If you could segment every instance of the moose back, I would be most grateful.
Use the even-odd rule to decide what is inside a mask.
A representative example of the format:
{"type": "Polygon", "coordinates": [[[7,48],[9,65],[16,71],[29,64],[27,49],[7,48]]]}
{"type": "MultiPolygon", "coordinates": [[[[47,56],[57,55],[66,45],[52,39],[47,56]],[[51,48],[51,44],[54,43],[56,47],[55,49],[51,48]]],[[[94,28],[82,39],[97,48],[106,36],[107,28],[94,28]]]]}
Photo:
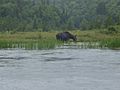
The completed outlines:
{"type": "Polygon", "coordinates": [[[59,33],[56,35],[56,39],[59,40],[64,41],[68,41],[70,39],[74,40],[72,41],[77,41],[76,35],[72,35],[71,33],[67,32],[61,32],[63,33],[59,33]]]}

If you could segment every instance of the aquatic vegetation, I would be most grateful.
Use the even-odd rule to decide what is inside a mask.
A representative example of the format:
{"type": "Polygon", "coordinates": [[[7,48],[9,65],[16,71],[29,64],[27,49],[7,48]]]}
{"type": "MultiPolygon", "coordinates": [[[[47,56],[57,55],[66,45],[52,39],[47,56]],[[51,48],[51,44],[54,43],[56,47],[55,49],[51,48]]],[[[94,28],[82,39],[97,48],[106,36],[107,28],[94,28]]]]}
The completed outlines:
{"type": "Polygon", "coordinates": [[[120,48],[120,33],[112,34],[108,34],[100,33],[99,30],[96,30],[92,31],[78,31],[74,32],[76,31],[70,32],[77,35],[77,41],[76,43],[71,40],[70,40],[66,42],[61,41],[57,40],[56,39],[56,34],[60,32],[18,32],[14,34],[4,33],[0,33],[0,49],[15,48],[32,49],[49,49],[64,45],[64,44],[71,45],[71,41],[74,45],[78,45],[78,47],[83,48],[106,48],[104,47],[113,48],[120,48]],[[82,44],[80,43],[81,41],[82,43],[82,44]]]}
{"type": "Polygon", "coordinates": [[[101,41],[100,43],[101,47],[107,47],[113,49],[120,49],[120,39],[116,38],[115,39],[105,40],[101,41]]]}
{"type": "Polygon", "coordinates": [[[55,47],[60,45],[64,42],[57,41],[54,37],[56,35],[51,35],[54,33],[44,33],[40,34],[42,33],[32,32],[33,33],[28,32],[30,33],[25,33],[11,34],[13,35],[9,34],[0,34],[0,49],[12,48],[16,48],[31,49],[46,49],[55,48],[55,47]]]}
{"type": "Polygon", "coordinates": [[[56,48],[54,47],[58,46],[62,44],[63,43],[56,40],[38,40],[34,41],[30,40],[29,41],[23,40],[17,40],[13,41],[5,40],[0,40],[0,49],[13,48],[17,48],[30,49],[47,49],[56,48]]]}

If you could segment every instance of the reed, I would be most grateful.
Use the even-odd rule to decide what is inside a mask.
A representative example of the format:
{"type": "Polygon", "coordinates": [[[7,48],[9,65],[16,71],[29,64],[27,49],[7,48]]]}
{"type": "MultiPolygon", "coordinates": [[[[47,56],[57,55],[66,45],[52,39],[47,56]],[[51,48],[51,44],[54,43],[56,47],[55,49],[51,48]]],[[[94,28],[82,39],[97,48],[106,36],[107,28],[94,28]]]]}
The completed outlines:
{"type": "Polygon", "coordinates": [[[29,49],[48,49],[55,48],[55,47],[60,45],[63,43],[59,41],[53,39],[49,40],[45,39],[47,40],[35,40],[37,41],[27,40],[28,41],[24,40],[11,40],[13,41],[9,40],[0,40],[0,49],[14,48],[18,48],[29,49]]]}
{"type": "Polygon", "coordinates": [[[6,34],[0,34],[0,49],[15,48],[31,49],[48,49],[55,48],[55,47],[60,45],[64,42],[57,41],[55,38],[55,34],[57,33],[43,32],[27,32],[25,33],[8,34],[4,33],[6,34]]]}
{"type": "MultiPolygon", "coordinates": [[[[57,35],[55,34],[59,32],[17,32],[13,34],[5,33],[0,33],[0,49],[12,48],[16,48],[31,49],[48,49],[55,48],[55,47],[63,45],[64,43],[60,41],[57,41],[55,36],[57,35]]],[[[120,34],[119,32],[115,34],[109,34],[101,33],[100,30],[84,31],[77,30],[75,31],[70,32],[77,35],[78,42],[86,42],[88,45],[83,44],[85,45],[82,47],[87,46],[88,48],[92,48],[91,47],[93,48],[96,47],[98,48],[98,46],[102,48],[106,47],[111,48],[120,48],[120,34]],[[97,46],[96,45],[97,43],[97,46]]],[[[66,43],[69,44],[69,42],[66,43]]]]}
{"type": "Polygon", "coordinates": [[[120,39],[119,38],[115,38],[115,39],[104,40],[100,42],[101,47],[107,47],[113,49],[120,49],[120,39]]]}

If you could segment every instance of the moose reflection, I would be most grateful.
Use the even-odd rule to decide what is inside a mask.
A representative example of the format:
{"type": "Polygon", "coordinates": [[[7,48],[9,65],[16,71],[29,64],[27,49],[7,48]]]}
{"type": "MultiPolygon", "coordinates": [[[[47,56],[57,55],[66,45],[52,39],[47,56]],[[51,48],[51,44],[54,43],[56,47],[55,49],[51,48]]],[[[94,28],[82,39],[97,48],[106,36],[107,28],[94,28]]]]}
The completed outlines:
{"type": "Polygon", "coordinates": [[[56,39],[59,40],[64,41],[68,41],[70,39],[74,40],[72,41],[77,41],[76,35],[72,35],[71,33],[67,32],[61,32],[63,33],[59,33],[56,35],[56,39]]]}

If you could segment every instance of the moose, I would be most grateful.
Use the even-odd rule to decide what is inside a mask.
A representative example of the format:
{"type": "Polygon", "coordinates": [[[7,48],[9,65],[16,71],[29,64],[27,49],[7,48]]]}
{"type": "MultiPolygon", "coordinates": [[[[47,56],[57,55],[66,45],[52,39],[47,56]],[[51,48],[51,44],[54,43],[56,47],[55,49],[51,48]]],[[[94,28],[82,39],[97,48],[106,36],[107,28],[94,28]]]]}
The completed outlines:
{"type": "Polygon", "coordinates": [[[68,41],[70,39],[74,40],[72,41],[77,41],[76,35],[72,35],[71,33],[67,32],[64,32],[56,34],[56,39],[59,40],[64,41],[68,41]]]}

